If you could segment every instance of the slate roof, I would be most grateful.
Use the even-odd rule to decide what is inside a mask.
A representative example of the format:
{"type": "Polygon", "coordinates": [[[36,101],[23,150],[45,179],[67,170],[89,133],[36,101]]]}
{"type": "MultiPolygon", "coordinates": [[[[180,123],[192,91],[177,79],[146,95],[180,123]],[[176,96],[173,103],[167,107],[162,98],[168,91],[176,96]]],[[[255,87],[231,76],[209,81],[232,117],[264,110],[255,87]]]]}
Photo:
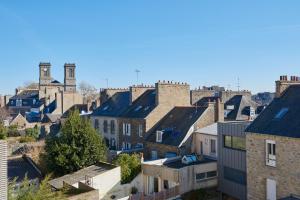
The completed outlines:
{"type": "Polygon", "coordinates": [[[138,98],[132,103],[132,105],[127,108],[121,116],[121,117],[128,118],[145,118],[156,106],[156,90],[154,89],[150,89],[148,90],[147,90],[138,98]]]}
{"type": "Polygon", "coordinates": [[[26,173],[29,180],[33,180],[37,178],[41,178],[41,176],[37,170],[30,164],[29,163],[25,158],[21,157],[17,157],[17,158],[8,159],[7,161],[8,169],[8,179],[10,180],[14,180],[12,179],[17,178],[16,181],[18,183],[22,181],[25,177],[26,173]]]}
{"type": "Polygon", "coordinates": [[[72,112],[76,110],[78,110],[80,114],[82,111],[86,112],[88,111],[88,107],[87,104],[76,104],[74,105],[70,108],[64,113],[63,112],[62,118],[65,118],[69,116],[70,112],[72,112]]]}
{"type": "Polygon", "coordinates": [[[281,200],[300,200],[300,196],[296,196],[292,195],[291,196],[280,199],[281,200]]]}
{"type": "Polygon", "coordinates": [[[227,106],[234,106],[234,108],[225,118],[225,120],[233,121],[237,120],[238,121],[248,120],[250,115],[250,107],[253,107],[256,111],[256,109],[258,105],[248,97],[243,95],[235,95],[224,104],[224,110],[227,110],[227,106]]]}
{"type": "Polygon", "coordinates": [[[296,138],[300,138],[300,120],[299,116],[300,110],[300,85],[292,85],[286,90],[280,98],[275,98],[271,103],[253,122],[246,130],[246,132],[253,132],[255,133],[268,134],[296,138]],[[283,110],[286,109],[288,110],[280,117],[275,117],[283,110]]]}
{"type": "Polygon", "coordinates": [[[49,184],[53,187],[57,189],[59,189],[63,188],[63,182],[65,182],[71,185],[85,180],[86,176],[90,177],[94,177],[106,172],[117,167],[117,166],[106,163],[97,163],[97,164],[87,167],[73,173],[65,175],[61,177],[49,181],[49,184]]]}
{"type": "Polygon", "coordinates": [[[148,132],[149,133],[147,139],[146,137],[146,141],[156,143],[156,131],[164,131],[163,136],[161,144],[169,145],[174,146],[179,146],[187,134],[192,125],[194,124],[205,111],[208,107],[194,107],[190,106],[192,107],[175,107],[148,132]]]}
{"type": "Polygon", "coordinates": [[[25,90],[23,91],[18,94],[14,95],[11,99],[25,99],[34,98],[38,98],[39,96],[39,91],[37,90],[25,90]]]}
{"type": "Polygon", "coordinates": [[[122,92],[118,92],[116,93],[99,107],[94,110],[92,114],[92,116],[102,116],[117,117],[121,115],[128,107],[130,103],[130,93],[129,91],[126,91],[122,92]]]}

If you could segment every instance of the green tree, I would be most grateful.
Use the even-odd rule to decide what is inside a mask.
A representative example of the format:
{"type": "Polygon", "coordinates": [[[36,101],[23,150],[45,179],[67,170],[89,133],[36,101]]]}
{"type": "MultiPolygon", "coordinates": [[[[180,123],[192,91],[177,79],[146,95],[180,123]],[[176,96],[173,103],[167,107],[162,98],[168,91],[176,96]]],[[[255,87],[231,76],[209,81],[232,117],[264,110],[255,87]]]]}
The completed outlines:
{"type": "Polygon", "coordinates": [[[27,137],[31,137],[35,139],[37,139],[39,135],[39,129],[37,125],[36,124],[34,128],[29,128],[25,129],[25,134],[27,137]]]}
{"type": "Polygon", "coordinates": [[[7,135],[7,129],[4,125],[4,124],[0,122],[0,140],[6,139],[7,135]]]}
{"type": "Polygon", "coordinates": [[[125,184],[131,182],[141,171],[141,159],[139,155],[137,154],[131,154],[133,155],[125,154],[121,154],[114,160],[114,164],[115,164],[121,167],[121,180],[122,184],[125,184]]]}
{"type": "Polygon", "coordinates": [[[50,178],[49,176],[46,176],[44,180],[42,181],[38,187],[33,184],[30,184],[30,183],[27,177],[22,181],[18,190],[14,191],[13,189],[15,184],[15,180],[11,183],[9,184],[8,199],[9,200],[60,200],[64,200],[66,199],[62,193],[60,192],[52,192],[51,187],[48,183],[48,182],[50,178]]]}
{"type": "Polygon", "coordinates": [[[90,121],[86,119],[80,117],[78,109],[75,111],[70,113],[69,117],[66,120],[61,129],[61,131],[58,137],[46,138],[45,154],[46,162],[49,170],[57,175],[62,175],[73,172],[96,163],[100,161],[106,161],[107,148],[104,141],[93,127],[90,121]]]}

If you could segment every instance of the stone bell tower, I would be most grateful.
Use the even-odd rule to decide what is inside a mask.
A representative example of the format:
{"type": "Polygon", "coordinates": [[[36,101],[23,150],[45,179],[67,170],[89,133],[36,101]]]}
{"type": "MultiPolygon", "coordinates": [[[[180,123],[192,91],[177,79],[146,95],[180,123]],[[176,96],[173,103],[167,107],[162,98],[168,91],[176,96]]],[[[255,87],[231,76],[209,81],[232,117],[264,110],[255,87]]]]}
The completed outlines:
{"type": "Polygon", "coordinates": [[[76,92],[76,83],[75,68],[76,68],[75,64],[71,63],[65,63],[64,66],[64,90],[67,92],[76,92]]]}
{"type": "Polygon", "coordinates": [[[51,84],[52,79],[51,76],[51,64],[49,63],[45,63],[41,62],[39,65],[39,86],[41,90],[41,87],[46,86],[50,84],[51,84]]]}

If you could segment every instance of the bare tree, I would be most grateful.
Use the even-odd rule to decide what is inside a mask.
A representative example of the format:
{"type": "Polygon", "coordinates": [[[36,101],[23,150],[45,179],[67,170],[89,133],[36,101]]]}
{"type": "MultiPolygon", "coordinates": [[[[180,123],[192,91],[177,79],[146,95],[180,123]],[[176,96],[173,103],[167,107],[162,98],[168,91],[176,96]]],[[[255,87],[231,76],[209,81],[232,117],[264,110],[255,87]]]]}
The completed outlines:
{"type": "Polygon", "coordinates": [[[24,87],[27,89],[38,89],[39,88],[39,84],[35,82],[31,81],[27,81],[24,83],[24,87]]]}
{"type": "Polygon", "coordinates": [[[1,107],[0,110],[0,124],[2,122],[10,116],[8,111],[7,108],[3,107],[1,107]]]}
{"type": "Polygon", "coordinates": [[[97,99],[99,95],[97,89],[95,87],[84,81],[83,81],[79,84],[79,88],[80,92],[84,98],[87,102],[92,101],[97,99]]]}

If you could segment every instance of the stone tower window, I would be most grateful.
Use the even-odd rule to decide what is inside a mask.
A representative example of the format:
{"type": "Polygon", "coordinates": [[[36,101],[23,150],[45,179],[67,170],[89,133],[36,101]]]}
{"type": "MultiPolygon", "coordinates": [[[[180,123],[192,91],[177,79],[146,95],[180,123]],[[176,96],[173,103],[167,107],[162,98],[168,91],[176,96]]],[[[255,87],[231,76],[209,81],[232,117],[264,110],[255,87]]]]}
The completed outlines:
{"type": "Polygon", "coordinates": [[[70,78],[74,78],[75,76],[74,69],[70,68],[69,71],[69,76],[70,78]]]}

